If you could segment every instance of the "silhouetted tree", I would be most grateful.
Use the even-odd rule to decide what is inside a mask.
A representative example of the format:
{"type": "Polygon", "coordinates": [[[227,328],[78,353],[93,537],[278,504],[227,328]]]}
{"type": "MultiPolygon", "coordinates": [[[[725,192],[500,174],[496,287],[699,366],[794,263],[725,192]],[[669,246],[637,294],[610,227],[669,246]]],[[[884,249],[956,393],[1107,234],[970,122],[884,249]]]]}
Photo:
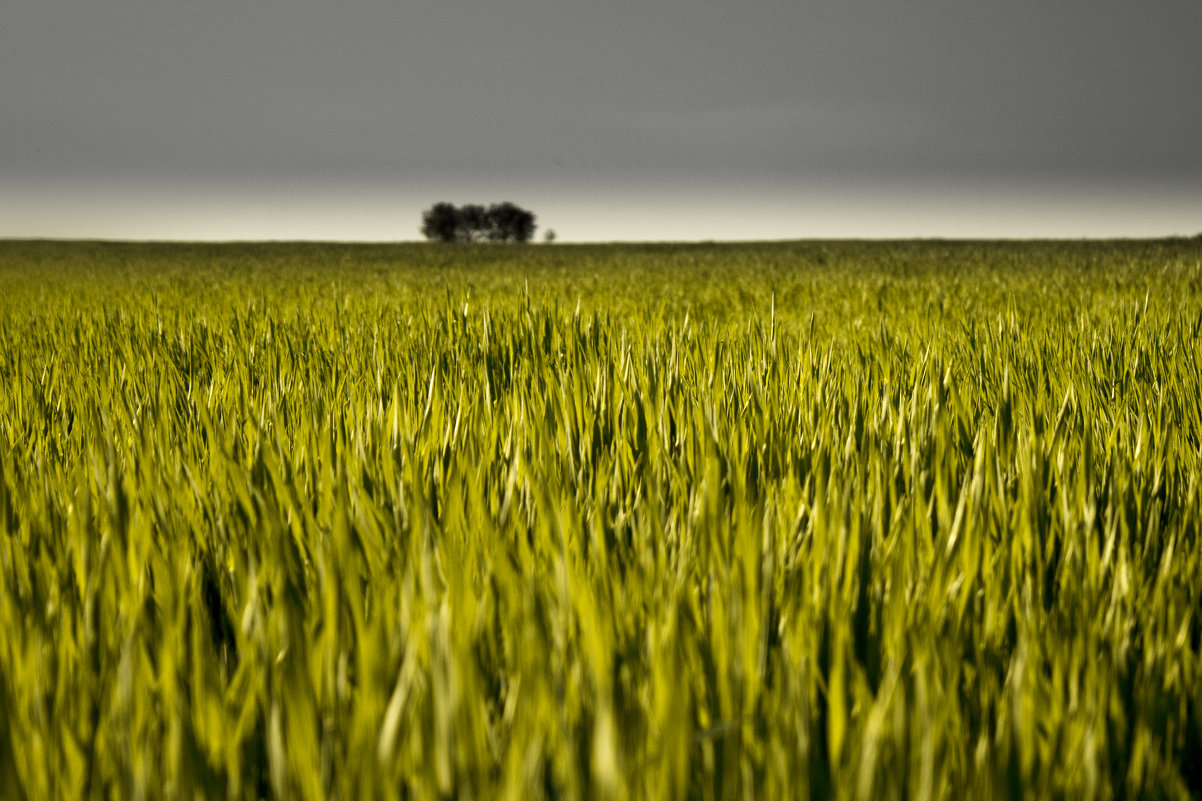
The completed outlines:
{"type": "Polygon", "coordinates": [[[458,208],[457,227],[457,241],[466,242],[484,241],[488,239],[489,223],[487,210],[481,205],[475,204],[469,204],[458,208]]]}
{"type": "Polygon", "coordinates": [[[456,241],[458,223],[458,212],[453,204],[441,201],[423,213],[422,233],[427,239],[448,242],[456,241]]]}
{"type": "Polygon", "coordinates": [[[504,242],[529,242],[535,229],[535,215],[509,202],[495,204],[487,208],[474,203],[459,207],[441,201],[423,213],[422,233],[427,239],[446,242],[476,242],[481,241],[504,242]]]}
{"type": "Polygon", "coordinates": [[[533,235],[535,228],[535,215],[509,202],[505,202],[490,207],[487,214],[490,225],[489,236],[492,241],[515,242],[524,243],[529,241],[533,235]]]}

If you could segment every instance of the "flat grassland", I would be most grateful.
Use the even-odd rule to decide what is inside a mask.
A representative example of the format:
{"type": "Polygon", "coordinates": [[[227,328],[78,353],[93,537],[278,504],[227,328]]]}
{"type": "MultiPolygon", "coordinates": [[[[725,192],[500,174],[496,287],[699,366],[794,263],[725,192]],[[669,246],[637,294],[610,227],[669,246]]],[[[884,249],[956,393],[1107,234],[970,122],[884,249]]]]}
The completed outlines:
{"type": "Polygon", "coordinates": [[[1054,243],[830,242],[674,246],[184,245],[0,241],[0,795],[8,799],[119,798],[889,799],[1199,797],[1202,777],[1202,241],[1054,243]]]}

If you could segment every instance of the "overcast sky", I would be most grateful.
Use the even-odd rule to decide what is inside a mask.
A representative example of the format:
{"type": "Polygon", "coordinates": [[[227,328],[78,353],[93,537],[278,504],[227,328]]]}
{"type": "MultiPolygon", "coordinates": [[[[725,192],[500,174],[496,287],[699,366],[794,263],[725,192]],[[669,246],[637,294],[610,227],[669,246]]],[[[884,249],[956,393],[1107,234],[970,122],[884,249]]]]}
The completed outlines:
{"type": "Polygon", "coordinates": [[[733,239],[841,236],[1143,236],[1202,232],[1202,2],[1084,0],[982,2],[722,2],[522,0],[363,2],[252,0],[166,3],[161,0],[11,0],[0,23],[0,236],[245,239],[415,239],[422,210],[435,202],[518,202],[566,240],[733,239]]]}

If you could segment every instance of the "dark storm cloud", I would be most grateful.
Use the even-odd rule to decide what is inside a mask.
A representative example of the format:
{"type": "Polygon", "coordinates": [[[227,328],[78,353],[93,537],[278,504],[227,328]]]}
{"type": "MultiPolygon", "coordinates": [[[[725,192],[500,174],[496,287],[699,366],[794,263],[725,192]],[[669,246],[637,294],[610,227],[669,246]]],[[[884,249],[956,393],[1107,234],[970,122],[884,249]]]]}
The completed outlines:
{"type": "Polygon", "coordinates": [[[942,182],[980,178],[1190,181],[1202,178],[1202,106],[1195,98],[1202,74],[1196,43],[1202,35],[1202,4],[1187,2],[852,3],[502,2],[317,3],[276,0],[171,4],[114,0],[77,4],[49,0],[6,8],[0,43],[0,179],[30,183],[74,180],[371,182],[380,185],[540,181],[583,187],[632,181],[689,185],[811,179],[859,181],[913,177],[942,182]]]}

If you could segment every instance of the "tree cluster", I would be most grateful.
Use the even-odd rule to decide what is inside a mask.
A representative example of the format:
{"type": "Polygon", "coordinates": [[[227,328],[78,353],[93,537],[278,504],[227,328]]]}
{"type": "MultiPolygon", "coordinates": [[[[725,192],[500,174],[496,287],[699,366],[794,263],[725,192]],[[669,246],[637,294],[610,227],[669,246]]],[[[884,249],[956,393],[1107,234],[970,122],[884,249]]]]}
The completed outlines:
{"type": "Polygon", "coordinates": [[[422,233],[429,240],[447,242],[529,242],[535,230],[535,215],[509,202],[494,204],[486,208],[480,205],[470,204],[458,207],[450,203],[440,202],[423,213],[422,233]]]}

